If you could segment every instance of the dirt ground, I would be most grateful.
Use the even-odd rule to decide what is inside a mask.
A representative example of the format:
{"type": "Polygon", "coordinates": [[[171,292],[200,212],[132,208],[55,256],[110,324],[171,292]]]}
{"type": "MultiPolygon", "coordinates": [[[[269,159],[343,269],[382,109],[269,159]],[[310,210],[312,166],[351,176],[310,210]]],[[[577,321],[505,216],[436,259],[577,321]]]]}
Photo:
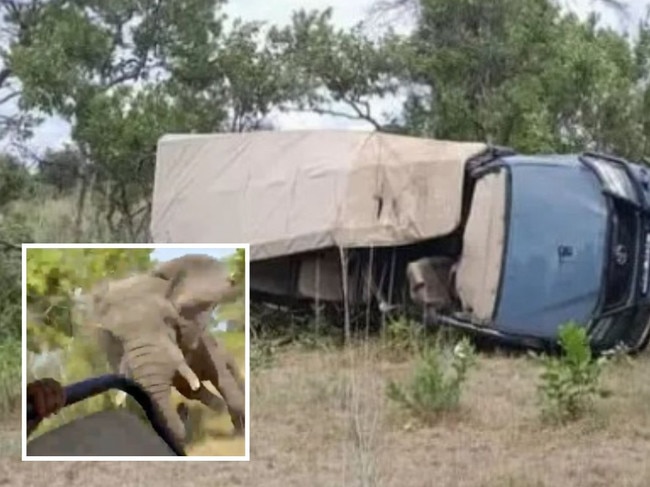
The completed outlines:
{"type": "MultiPolygon", "coordinates": [[[[20,463],[19,452],[0,462],[0,486],[35,486],[46,482],[50,486],[150,486],[201,487],[253,485],[276,486],[416,486],[537,487],[558,485],[644,487],[650,485],[650,353],[628,364],[623,362],[610,368],[603,379],[611,395],[599,401],[597,411],[590,417],[564,429],[541,425],[535,389],[540,369],[526,357],[482,356],[464,391],[462,411],[432,427],[422,428],[385,399],[386,380],[407,378],[413,364],[388,362],[372,347],[361,350],[282,353],[270,368],[255,371],[251,384],[251,461],[246,463],[202,462],[178,463],[20,463]]],[[[3,454],[13,436],[0,429],[3,454]]]]}

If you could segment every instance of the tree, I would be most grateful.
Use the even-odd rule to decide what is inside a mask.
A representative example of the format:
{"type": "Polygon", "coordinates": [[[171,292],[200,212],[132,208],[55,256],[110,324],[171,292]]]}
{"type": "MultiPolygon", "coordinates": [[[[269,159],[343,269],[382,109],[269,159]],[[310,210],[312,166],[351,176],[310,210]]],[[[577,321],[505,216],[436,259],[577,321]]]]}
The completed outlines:
{"type": "Polygon", "coordinates": [[[14,72],[10,65],[9,58],[12,47],[17,45],[28,46],[31,41],[31,31],[34,25],[38,22],[40,10],[44,2],[40,0],[23,1],[19,0],[3,0],[0,4],[0,108],[3,112],[0,116],[0,140],[10,135],[25,137],[31,134],[30,129],[40,120],[33,114],[18,110],[10,108],[12,104],[17,105],[21,93],[20,84],[16,77],[14,72]]]}
{"type": "Polygon", "coordinates": [[[293,14],[291,24],[284,28],[273,27],[268,34],[268,43],[287,73],[292,73],[292,92],[283,108],[287,110],[296,109],[366,121],[377,129],[381,129],[386,122],[377,114],[372,112],[371,104],[374,99],[396,94],[400,88],[401,72],[403,68],[399,39],[390,33],[376,42],[363,35],[360,24],[349,31],[334,28],[331,19],[333,10],[327,9],[321,12],[300,10],[293,14]]]}
{"type": "Polygon", "coordinates": [[[7,154],[0,154],[0,208],[15,200],[27,195],[32,187],[32,178],[24,164],[14,156],[7,154]]]}
{"type": "Polygon", "coordinates": [[[638,157],[643,136],[639,129],[637,108],[639,104],[633,54],[626,38],[610,30],[599,28],[595,15],[583,23],[575,15],[563,13],[555,3],[547,0],[491,0],[487,2],[432,0],[423,3],[417,30],[408,43],[413,81],[428,87],[427,94],[412,96],[407,105],[407,124],[413,132],[453,139],[485,140],[525,151],[569,151],[587,148],[618,153],[625,156],[638,157]]]}
{"type": "Polygon", "coordinates": [[[72,194],[77,185],[80,175],[83,162],[82,157],[78,150],[72,146],[68,146],[60,150],[55,151],[48,148],[43,157],[37,157],[36,161],[37,171],[37,179],[40,183],[45,185],[54,189],[57,194],[63,195],[72,194]]]}
{"type": "Polygon", "coordinates": [[[101,279],[115,277],[122,277],[131,272],[151,269],[150,255],[153,249],[94,249],[90,248],[70,249],[51,249],[28,249],[26,261],[26,282],[28,314],[28,332],[30,339],[30,349],[37,350],[42,342],[59,346],[75,334],[73,314],[75,289],[79,288],[86,290],[101,279]]]}
{"type": "Polygon", "coordinates": [[[222,0],[180,0],[172,2],[124,0],[113,2],[98,2],[94,0],[52,0],[38,2],[38,21],[30,29],[29,43],[14,43],[6,57],[9,68],[19,79],[23,87],[20,97],[22,108],[61,115],[72,124],[72,137],[79,152],[77,227],[90,196],[117,238],[133,241],[146,240],[151,203],[156,142],[163,133],[259,129],[271,107],[282,98],[285,85],[270,52],[258,47],[259,24],[237,22],[227,31],[219,11],[222,0]]]}

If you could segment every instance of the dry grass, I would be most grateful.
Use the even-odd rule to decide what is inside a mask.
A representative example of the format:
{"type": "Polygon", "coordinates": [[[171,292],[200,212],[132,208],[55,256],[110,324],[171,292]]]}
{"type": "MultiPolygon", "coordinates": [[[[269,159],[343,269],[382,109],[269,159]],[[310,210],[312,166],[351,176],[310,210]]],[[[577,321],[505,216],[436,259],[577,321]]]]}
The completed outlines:
{"type": "Polygon", "coordinates": [[[154,475],[158,485],[191,486],[236,485],[295,486],[430,486],[529,487],[562,485],[583,486],[647,486],[650,478],[650,406],[650,358],[647,354],[629,364],[619,364],[607,371],[603,380],[613,395],[599,402],[595,415],[564,428],[542,427],[537,404],[536,385],[539,371],[536,365],[524,357],[481,356],[477,369],[470,373],[460,413],[430,428],[414,427],[409,417],[388,402],[383,389],[388,379],[406,379],[412,364],[383,361],[371,346],[350,351],[308,352],[293,351],[281,354],[272,368],[258,370],[251,381],[251,463],[116,464],[19,464],[13,459],[0,464],[0,485],[35,485],[47,478],[51,487],[93,485],[148,485],[147,476],[154,475]]]}

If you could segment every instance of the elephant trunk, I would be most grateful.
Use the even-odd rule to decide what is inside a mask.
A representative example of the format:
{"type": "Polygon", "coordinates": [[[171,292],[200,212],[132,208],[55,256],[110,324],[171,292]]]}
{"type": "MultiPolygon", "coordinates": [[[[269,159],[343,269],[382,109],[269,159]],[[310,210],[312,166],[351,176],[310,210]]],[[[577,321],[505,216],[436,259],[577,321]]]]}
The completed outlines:
{"type": "MultiPolygon", "coordinates": [[[[148,393],[158,409],[163,419],[181,445],[185,445],[186,435],[185,426],[178,413],[171,403],[171,386],[174,375],[179,369],[178,364],[174,364],[165,353],[161,353],[160,347],[153,344],[131,341],[124,344],[124,360],[128,367],[131,377],[148,393]]],[[[184,361],[185,367],[190,368],[184,361]]],[[[194,378],[198,381],[195,374],[194,378]]]]}

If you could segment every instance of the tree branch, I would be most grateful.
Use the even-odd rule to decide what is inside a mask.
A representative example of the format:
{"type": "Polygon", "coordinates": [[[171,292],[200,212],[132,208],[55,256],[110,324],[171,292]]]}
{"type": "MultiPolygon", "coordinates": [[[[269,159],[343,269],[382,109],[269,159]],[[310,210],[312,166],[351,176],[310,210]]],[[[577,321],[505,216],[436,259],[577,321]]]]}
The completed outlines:
{"type": "Polygon", "coordinates": [[[373,118],[370,114],[370,107],[369,103],[360,100],[356,101],[351,99],[344,96],[341,100],[347,104],[356,112],[359,118],[364,120],[370,123],[374,126],[376,130],[382,130],[382,125],[373,118]],[[361,109],[358,104],[364,105],[365,109],[365,113],[361,109]]]}
{"type": "Polygon", "coordinates": [[[4,84],[10,76],[11,76],[12,72],[10,68],[3,68],[0,72],[0,86],[4,84]]]}
{"type": "MultiPolygon", "coordinates": [[[[20,95],[20,92],[18,91],[14,91],[1,98],[0,99],[0,105],[1,105],[20,95]]],[[[0,83],[1,85],[1,81],[0,83]]]]}

